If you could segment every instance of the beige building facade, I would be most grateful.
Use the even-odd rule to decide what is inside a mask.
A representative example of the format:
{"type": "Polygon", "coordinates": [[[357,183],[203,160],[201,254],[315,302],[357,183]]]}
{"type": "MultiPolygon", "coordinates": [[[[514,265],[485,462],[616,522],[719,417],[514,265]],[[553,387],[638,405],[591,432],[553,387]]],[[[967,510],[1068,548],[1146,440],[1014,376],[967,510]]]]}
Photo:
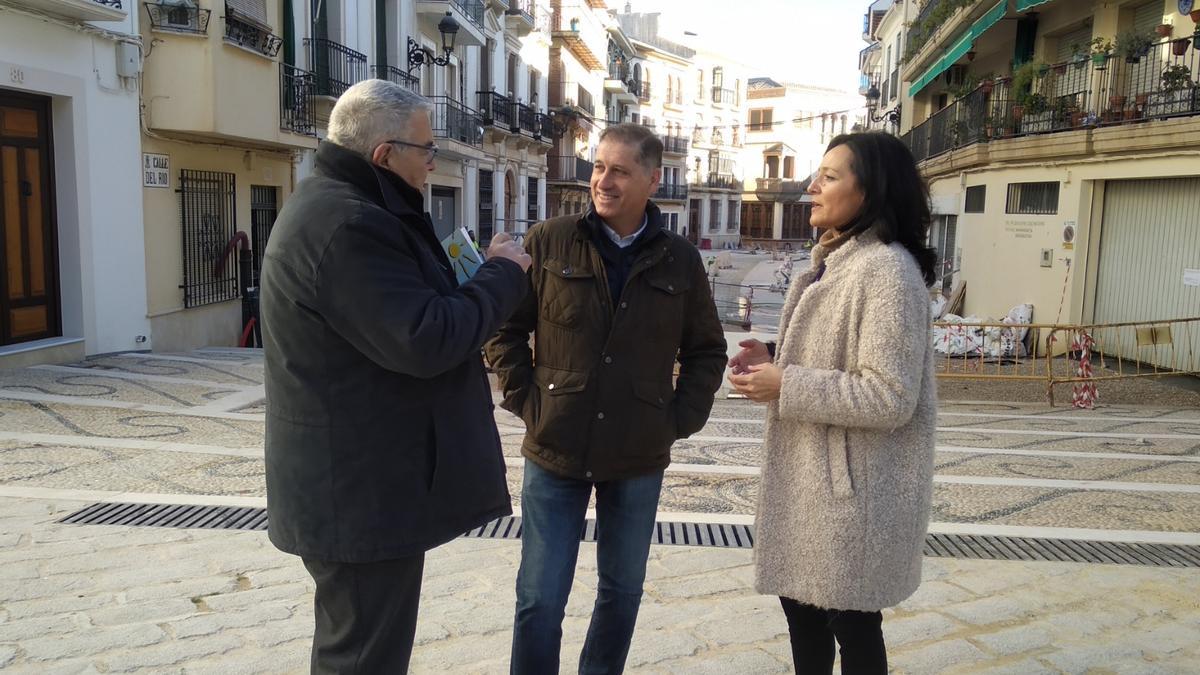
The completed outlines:
{"type": "Polygon", "coordinates": [[[939,250],[942,291],[966,283],[965,313],[999,318],[1019,303],[1032,303],[1034,322],[1110,323],[1200,317],[1200,131],[1200,50],[1195,49],[1195,17],[1179,13],[1175,0],[1104,2],[1023,0],[939,3],[935,0],[923,5],[906,35],[901,79],[903,117],[900,130],[930,181],[936,219],[930,241],[939,250]]]}

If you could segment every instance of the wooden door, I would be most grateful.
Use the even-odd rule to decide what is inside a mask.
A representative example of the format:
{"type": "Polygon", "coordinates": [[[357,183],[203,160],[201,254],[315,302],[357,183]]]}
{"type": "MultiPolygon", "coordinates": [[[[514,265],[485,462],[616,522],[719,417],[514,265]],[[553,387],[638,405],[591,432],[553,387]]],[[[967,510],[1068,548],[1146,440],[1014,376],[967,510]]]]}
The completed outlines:
{"type": "Polygon", "coordinates": [[[49,118],[49,99],[0,92],[0,266],[0,344],[11,344],[60,335],[60,324],[56,256],[55,221],[51,164],[51,140],[49,118]]]}

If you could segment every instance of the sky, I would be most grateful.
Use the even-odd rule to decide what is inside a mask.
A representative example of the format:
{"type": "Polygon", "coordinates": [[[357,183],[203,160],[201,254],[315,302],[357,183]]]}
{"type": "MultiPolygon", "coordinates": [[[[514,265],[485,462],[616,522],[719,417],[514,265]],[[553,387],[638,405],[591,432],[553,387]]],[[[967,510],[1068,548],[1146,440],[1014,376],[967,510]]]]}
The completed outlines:
{"type": "MultiPolygon", "coordinates": [[[[698,40],[712,51],[723,53],[737,61],[753,67],[755,76],[766,75],[778,80],[857,92],[859,79],[858,54],[867,45],[862,40],[862,18],[869,4],[869,0],[629,0],[633,12],[661,12],[663,24],[685,26],[698,35],[698,40]]],[[[626,0],[608,0],[609,8],[623,11],[626,0]]]]}

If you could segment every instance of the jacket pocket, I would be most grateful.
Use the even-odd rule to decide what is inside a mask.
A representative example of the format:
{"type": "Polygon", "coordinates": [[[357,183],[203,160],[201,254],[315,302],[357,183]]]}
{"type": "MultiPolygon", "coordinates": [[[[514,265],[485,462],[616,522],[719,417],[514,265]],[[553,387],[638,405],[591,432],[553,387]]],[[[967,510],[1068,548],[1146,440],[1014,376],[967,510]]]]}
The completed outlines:
{"type": "Polygon", "coordinates": [[[571,441],[587,431],[590,413],[583,401],[589,378],[587,372],[556,369],[543,366],[535,368],[534,377],[535,387],[529,395],[538,399],[527,404],[527,431],[538,445],[564,451],[571,441]]]}
{"type": "Polygon", "coordinates": [[[634,380],[632,384],[634,396],[638,402],[629,429],[629,441],[625,443],[625,447],[632,452],[644,453],[648,450],[660,451],[669,448],[679,437],[674,402],[674,392],[670,385],[654,380],[634,380]]]}
{"type": "Polygon", "coordinates": [[[540,293],[539,319],[567,330],[579,330],[581,320],[585,318],[588,305],[597,297],[593,270],[559,259],[549,259],[542,265],[544,277],[540,293]]]}
{"type": "Polygon", "coordinates": [[[685,277],[668,274],[657,274],[647,277],[646,281],[650,288],[649,296],[653,304],[649,306],[646,322],[654,328],[653,338],[676,344],[682,341],[682,333],[688,306],[688,293],[691,289],[690,280],[685,277]]]}
{"type": "Polygon", "coordinates": [[[854,492],[854,486],[850,468],[849,450],[846,427],[828,426],[827,434],[828,459],[831,489],[834,497],[845,498],[853,497],[854,492]]]}

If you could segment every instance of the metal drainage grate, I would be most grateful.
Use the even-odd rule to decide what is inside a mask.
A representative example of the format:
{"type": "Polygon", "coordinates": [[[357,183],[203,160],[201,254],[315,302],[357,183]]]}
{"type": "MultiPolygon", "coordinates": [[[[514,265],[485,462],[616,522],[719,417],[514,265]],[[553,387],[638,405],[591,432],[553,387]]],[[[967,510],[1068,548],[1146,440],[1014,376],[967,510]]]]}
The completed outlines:
{"type": "MultiPolygon", "coordinates": [[[[990,560],[1043,561],[1140,565],[1161,567],[1200,568],[1200,546],[1130,543],[974,535],[929,534],[923,551],[926,556],[990,560]]],[[[68,515],[58,522],[70,524],[113,525],[262,531],[267,529],[266,509],[251,507],[208,506],[122,503],[95,503],[68,515]]],[[[652,537],[653,544],[737,548],[753,548],[754,530],[745,525],[657,522],[652,537]]],[[[465,538],[519,539],[521,534],[521,518],[512,516],[500,518],[463,534],[465,538]]],[[[581,541],[596,542],[596,521],[587,519],[581,534],[581,541]]]]}

